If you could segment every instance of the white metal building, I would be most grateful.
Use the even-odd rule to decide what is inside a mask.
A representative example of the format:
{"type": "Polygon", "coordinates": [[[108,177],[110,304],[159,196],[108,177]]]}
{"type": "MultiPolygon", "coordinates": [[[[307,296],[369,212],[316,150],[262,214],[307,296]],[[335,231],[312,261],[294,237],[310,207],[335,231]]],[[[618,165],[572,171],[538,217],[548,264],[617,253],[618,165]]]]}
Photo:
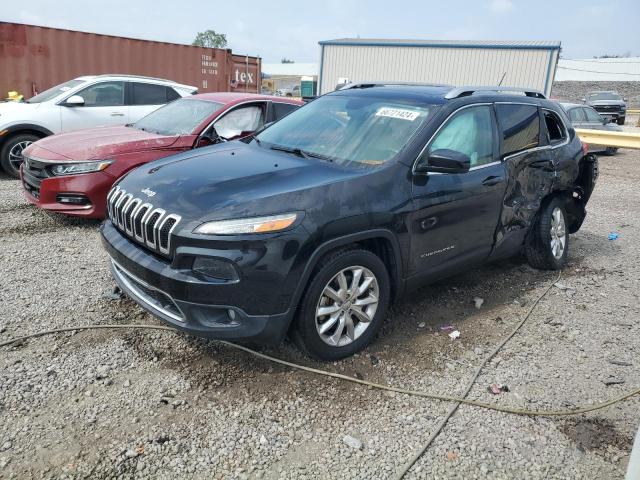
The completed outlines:
{"type": "Polygon", "coordinates": [[[496,85],[534,88],[550,95],[561,45],[559,41],[470,41],[414,40],[351,39],[347,38],[319,42],[321,47],[319,90],[321,94],[332,91],[344,78],[351,82],[370,81],[432,83],[456,85],[496,85]]]}

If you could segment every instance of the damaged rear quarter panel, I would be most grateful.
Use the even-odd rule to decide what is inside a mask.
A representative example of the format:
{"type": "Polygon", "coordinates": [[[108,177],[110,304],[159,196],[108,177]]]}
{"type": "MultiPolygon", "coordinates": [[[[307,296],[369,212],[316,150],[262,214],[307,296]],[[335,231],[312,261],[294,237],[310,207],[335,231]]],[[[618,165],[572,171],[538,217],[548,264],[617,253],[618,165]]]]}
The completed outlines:
{"type": "MultiPolygon", "coordinates": [[[[568,132],[568,141],[558,146],[542,145],[537,148],[505,157],[504,162],[507,184],[500,220],[496,233],[496,244],[493,257],[507,256],[520,249],[525,240],[529,230],[536,220],[538,213],[546,198],[561,192],[566,193],[569,203],[578,203],[569,205],[572,226],[577,225],[574,231],[580,226],[585,214],[584,205],[586,201],[577,201],[571,196],[579,185],[580,163],[583,156],[582,145],[569,122],[565,120],[568,132]]],[[[545,131],[542,124],[541,135],[545,131]]]]}

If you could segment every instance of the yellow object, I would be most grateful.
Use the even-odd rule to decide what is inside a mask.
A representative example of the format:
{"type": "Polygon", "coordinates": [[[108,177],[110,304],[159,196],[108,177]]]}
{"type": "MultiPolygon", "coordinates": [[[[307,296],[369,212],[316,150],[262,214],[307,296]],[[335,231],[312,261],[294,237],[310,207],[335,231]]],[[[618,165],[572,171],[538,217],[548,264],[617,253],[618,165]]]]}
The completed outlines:
{"type": "Polygon", "coordinates": [[[23,100],[23,95],[21,95],[16,91],[9,91],[8,94],[7,100],[10,101],[14,101],[19,102],[23,100]]]}
{"type": "Polygon", "coordinates": [[[583,142],[588,144],[599,145],[610,147],[640,149],[640,133],[620,132],[616,132],[585,129],[575,129],[576,133],[583,142]]]}
{"type": "Polygon", "coordinates": [[[627,109],[626,113],[631,115],[636,114],[640,114],[640,109],[627,109]]]}

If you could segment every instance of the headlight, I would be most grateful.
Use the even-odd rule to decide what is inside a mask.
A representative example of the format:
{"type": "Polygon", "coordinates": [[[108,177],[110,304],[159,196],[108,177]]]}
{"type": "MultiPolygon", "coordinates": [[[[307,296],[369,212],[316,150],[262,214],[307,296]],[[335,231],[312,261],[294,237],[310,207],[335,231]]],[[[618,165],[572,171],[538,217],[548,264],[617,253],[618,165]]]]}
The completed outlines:
{"type": "Polygon", "coordinates": [[[281,231],[286,229],[293,225],[298,218],[299,214],[294,213],[239,219],[207,222],[198,226],[194,229],[193,233],[205,234],[226,235],[254,233],[265,233],[281,231]]]}
{"type": "Polygon", "coordinates": [[[77,163],[70,163],[58,164],[51,167],[50,168],[51,173],[56,176],[60,176],[78,174],[101,171],[107,168],[114,161],[108,160],[104,161],[96,161],[77,163]]]}

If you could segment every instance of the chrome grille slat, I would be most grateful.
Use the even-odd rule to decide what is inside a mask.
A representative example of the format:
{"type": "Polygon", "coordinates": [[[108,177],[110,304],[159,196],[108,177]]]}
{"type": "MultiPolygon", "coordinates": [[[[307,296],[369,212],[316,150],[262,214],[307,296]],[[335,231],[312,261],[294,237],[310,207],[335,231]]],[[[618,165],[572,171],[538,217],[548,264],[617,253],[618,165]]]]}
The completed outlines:
{"type": "Polygon", "coordinates": [[[107,194],[107,210],[109,218],[114,226],[129,238],[156,252],[169,257],[171,253],[171,238],[181,219],[179,215],[167,213],[164,209],[156,208],[150,203],[146,203],[140,198],[116,186],[107,194]]]}

